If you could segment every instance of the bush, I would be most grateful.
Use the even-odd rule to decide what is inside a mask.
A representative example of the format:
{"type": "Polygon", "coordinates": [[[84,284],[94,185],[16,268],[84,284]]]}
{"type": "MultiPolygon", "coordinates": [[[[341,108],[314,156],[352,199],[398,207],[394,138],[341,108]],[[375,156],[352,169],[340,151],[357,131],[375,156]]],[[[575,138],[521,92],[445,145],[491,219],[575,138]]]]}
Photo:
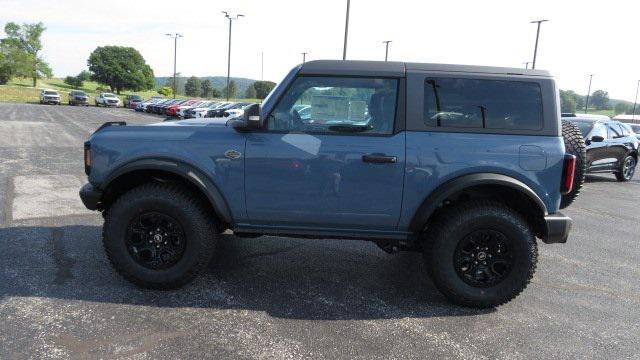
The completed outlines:
{"type": "Polygon", "coordinates": [[[171,87],[167,86],[162,86],[158,91],[158,93],[164,96],[168,96],[166,97],[173,95],[173,91],[171,87]]]}
{"type": "Polygon", "coordinates": [[[76,88],[81,88],[83,85],[83,80],[78,77],[71,76],[67,76],[64,80],[65,83],[72,86],[76,88]]]}

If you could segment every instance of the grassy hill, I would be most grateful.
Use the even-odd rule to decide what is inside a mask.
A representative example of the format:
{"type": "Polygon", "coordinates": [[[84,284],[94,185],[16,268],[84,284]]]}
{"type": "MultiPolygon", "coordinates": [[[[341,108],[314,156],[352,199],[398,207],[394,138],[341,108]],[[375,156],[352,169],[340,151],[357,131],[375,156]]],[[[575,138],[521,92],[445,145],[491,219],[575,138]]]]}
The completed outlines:
{"type": "MultiPolygon", "coordinates": [[[[39,103],[40,89],[50,89],[59,91],[61,96],[61,103],[68,103],[68,93],[73,90],[84,90],[90,97],[90,104],[93,104],[94,99],[97,94],[104,91],[109,91],[107,87],[98,83],[90,81],[84,82],[83,87],[77,89],[67,84],[60,78],[43,79],[39,80],[36,88],[32,87],[32,80],[23,78],[14,78],[5,85],[0,85],[0,102],[10,102],[39,103]]],[[[124,91],[118,96],[123,100],[124,96],[131,94],[141,95],[144,99],[159,95],[156,90],[149,90],[136,92],[132,91],[124,91]]],[[[241,79],[244,86],[248,86],[246,81],[254,81],[249,79],[241,79]]],[[[243,95],[245,90],[241,89],[238,94],[243,95]]],[[[186,98],[186,96],[181,95],[177,95],[178,98],[186,98]]],[[[226,78],[220,77],[213,78],[223,78],[226,85],[226,78]]],[[[161,80],[167,78],[157,78],[161,80]]],[[[237,81],[239,86],[241,81],[237,81]]]]}
{"type": "MultiPolygon", "coordinates": [[[[212,83],[213,88],[221,90],[226,86],[226,76],[206,76],[204,77],[199,77],[201,81],[207,79],[212,83]]],[[[256,81],[252,79],[235,77],[231,77],[231,80],[234,80],[238,86],[238,94],[244,94],[247,88],[256,81]]],[[[172,84],[172,77],[156,77],[156,87],[158,88],[167,84],[172,84]]],[[[184,85],[188,77],[182,77],[180,76],[176,78],[177,88],[181,90],[184,90],[184,85]]],[[[179,93],[182,91],[178,91],[179,93]]]]}

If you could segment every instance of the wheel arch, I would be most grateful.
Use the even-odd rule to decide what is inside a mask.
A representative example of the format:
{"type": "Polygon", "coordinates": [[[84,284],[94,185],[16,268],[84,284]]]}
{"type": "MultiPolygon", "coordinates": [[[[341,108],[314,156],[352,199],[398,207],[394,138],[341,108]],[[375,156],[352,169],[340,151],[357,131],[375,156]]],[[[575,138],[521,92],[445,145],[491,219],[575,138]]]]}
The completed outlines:
{"type": "Polygon", "coordinates": [[[499,200],[520,212],[531,225],[538,237],[544,236],[546,230],[544,218],[548,213],[545,203],[530,187],[521,181],[506,175],[494,173],[476,173],[461,176],[448,181],[438,187],[425,198],[415,213],[409,226],[409,230],[415,234],[419,234],[427,228],[431,220],[444,208],[467,198],[479,198],[499,200]]]}
{"type": "Polygon", "coordinates": [[[174,159],[154,158],[146,158],[138,159],[120,166],[108,176],[101,187],[104,192],[101,201],[103,209],[107,209],[116,198],[132,188],[151,181],[165,182],[169,181],[181,183],[203,199],[207,199],[206,203],[222,223],[232,224],[233,218],[227,202],[221,192],[211,179],[198,169],[188,164],[174,159]]]}

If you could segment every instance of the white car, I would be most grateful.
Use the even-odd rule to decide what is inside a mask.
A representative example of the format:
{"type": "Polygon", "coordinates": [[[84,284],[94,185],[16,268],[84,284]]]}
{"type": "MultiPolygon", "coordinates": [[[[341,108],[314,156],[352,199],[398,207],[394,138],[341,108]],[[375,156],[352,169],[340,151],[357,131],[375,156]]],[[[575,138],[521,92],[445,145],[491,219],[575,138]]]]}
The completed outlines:
{"type": "Polygon", "coordinates": [[[180,119],[185,118],[187,110],[192,109],[209,106],[212,102],[210,101],[198,101],[189,105],[182,105],[176,108],[176,114],[180,119]]]}
{"type": "Polygon", "coordinates": [[[61,101],[60,100],[60,95],[57,91],[48,89],[43,89],[40,93],[40,104],[53,104],[60,105],[61,101]]]}
{"type": "Polygon", "coordinates": [[[209,110],[211,110],[218,109],[227,105],[231,104],[231,102],[218,102],[220,103],[215,103],[208,107],[202,108],[198,108],[194,109],[195,114],[194,115],[195,118],[205,118],[209,110]]]}
{"type": "Polygon", "coordinates": [[[95,105],[98,106],[103,106],[107,107],[110,106],[117,107],[121,106],[120,101],[120,100],[115,94],[109,93],[102,93],[95,97],[95,105]]]}

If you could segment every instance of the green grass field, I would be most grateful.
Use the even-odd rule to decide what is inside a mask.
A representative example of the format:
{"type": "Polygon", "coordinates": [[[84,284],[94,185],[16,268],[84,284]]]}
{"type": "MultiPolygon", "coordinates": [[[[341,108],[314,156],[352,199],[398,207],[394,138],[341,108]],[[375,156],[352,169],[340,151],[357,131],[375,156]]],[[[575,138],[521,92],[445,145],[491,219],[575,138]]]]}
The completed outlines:
{"type": "MultiPolygon", "coordinates": [[[[64,83],[63,79],[56,78],[46,79],[40,79],[36,88],[32,88],[32,80],[23,78],[14,78],[5,85],[0,85],[0,102],[39,103],[40,89],[50,89],[59,91],[61,98],[63,104],[68,102],[68,93],[73,90],[81,90],[86,92],[90,97],[90,104],[94,103],[95,96],[99,94],[98,88],[105,88],[105,91],[109,91],[106,87],[95,82],[88,81],[84,82],[83,87],[78,89],[64,83]]],[[[161,96],[154,90],[135,92],[127,91],[117,95],[123,100],[126,95],[139,95],[146,99],[155,96],[161,96]]],[[[260,102],[256,99],[233,99],[251,102],[260,102]]],[[[189,98],[179,94],[176,98],[189,98]]]]}

